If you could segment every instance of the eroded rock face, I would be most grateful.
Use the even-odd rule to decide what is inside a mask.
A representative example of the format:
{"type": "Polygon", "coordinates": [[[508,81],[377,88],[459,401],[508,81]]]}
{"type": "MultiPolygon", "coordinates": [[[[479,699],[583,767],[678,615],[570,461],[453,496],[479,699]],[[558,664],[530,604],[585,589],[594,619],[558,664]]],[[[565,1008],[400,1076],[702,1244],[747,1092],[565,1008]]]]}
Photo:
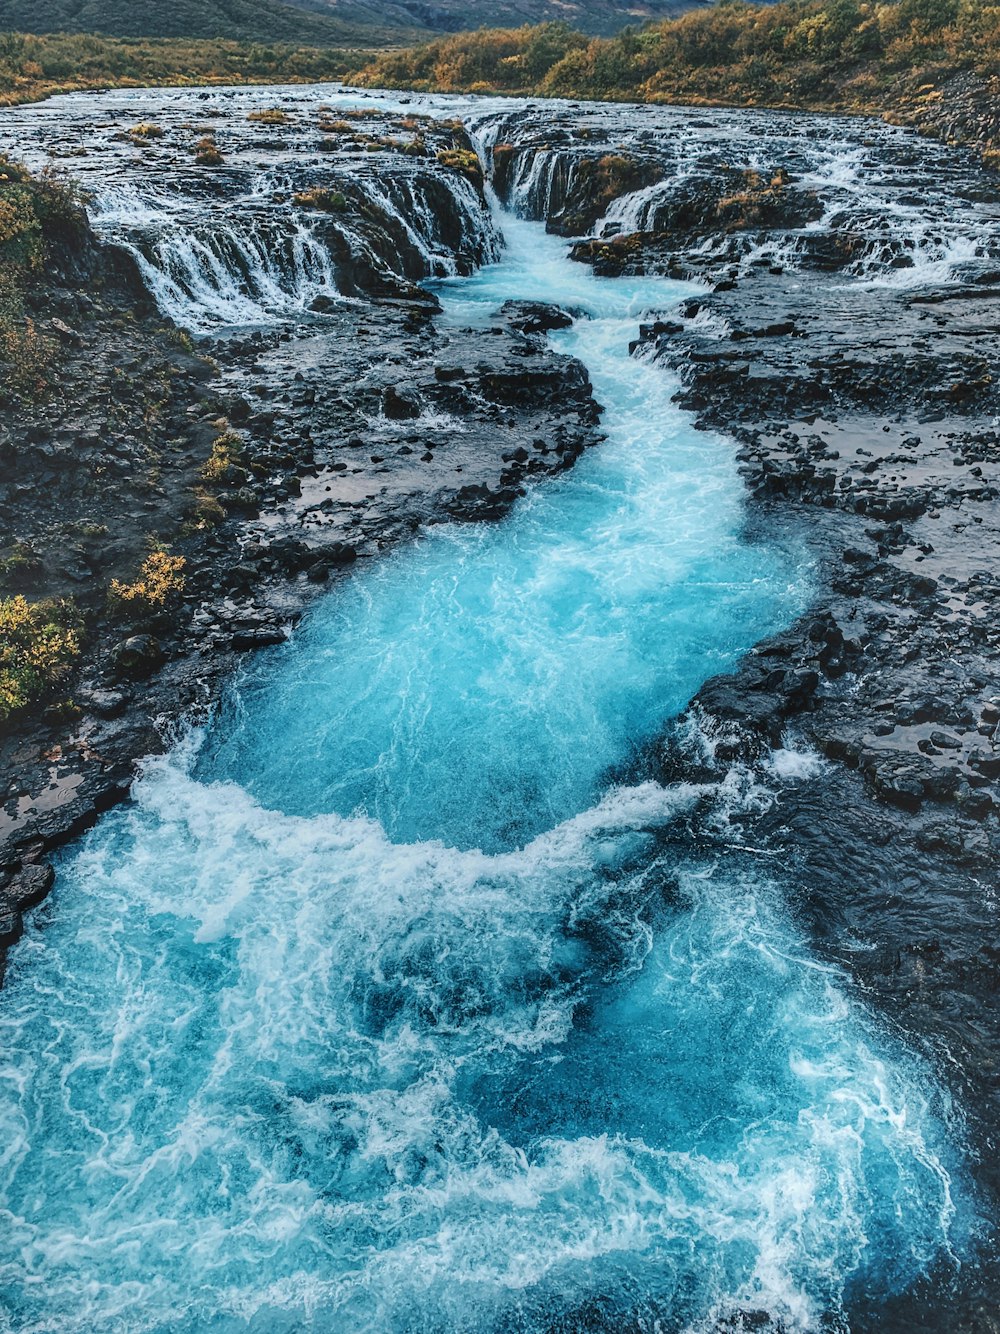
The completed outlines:
{"type": "Polygon", "coordinates": [[[610,151],[597,156],[585,151],[568,151],[546,145],[494,149],[495,181],[500,196],[509,204],[515,200],[534,217],[545,222],[548,230],[571,238],[588,232],[614,201],[650,186],[662,179],[663,169],[659,163],[645,155],[610,151]]]}

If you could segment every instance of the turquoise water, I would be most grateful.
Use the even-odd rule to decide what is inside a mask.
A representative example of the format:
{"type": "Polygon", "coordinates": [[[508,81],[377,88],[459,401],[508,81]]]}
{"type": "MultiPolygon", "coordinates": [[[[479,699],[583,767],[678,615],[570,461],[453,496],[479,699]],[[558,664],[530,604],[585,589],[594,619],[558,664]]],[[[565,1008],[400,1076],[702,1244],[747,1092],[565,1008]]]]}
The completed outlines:
{"type": "Polygon", "coordinates": [[[537,227],[510,221],[505,261],[444,291],[448,320],[483,320],[506,297],[553,298],[583,313],[557,342],[589,365],[609,438],[563,478],[537,486],[502,525],[441,527],[337,586],[287,647],[256,658],[214,725],[149,766],[130,807],[116,811],[63,859],[55,895],[13,955],[0,1016],[0,1328],[22,1331],[459,1331],[710,1330],[736,1311],[765,1311],[788,1330],[838,1329],[859,1292],[876,1303],[960,1254],[968,1224],[959,1147],[930,1074],[849,997],[841,976],[812,957],[786,903],[794,888],[758,873],[737,851],[700,851],[684,833],[685,816],[707,802],[718,825],[767,797],[736,771],[713,789],[611,781],[699,685],[803,604],[803,576],[790,554],[745,543],[733,453],[673,407],[669,377],[626,352],[641,313],[677,299],[670,283],[597,280],[537,227]]]}
{"type": "Polygon", "coordinates": [[[597,400],[607,407],[608,442],[562,478],[535,488],[503,526],[455,525],[430,530],[421,543],[355,575],[311,620],[295,649],[248,679],[201,772],[235,774],[265,805],[300,814],[364,809],[398,842],[440,837],[454,846],[492,851],[518,844],[595,802],[603,775],[681,709],[703,680],[726,667],[796,606],[803,593],[798,569],[782,555],[741,541],[741,490],[730,445],[691,430],[690,417],[670,401],[677,386],[662,370],[627,354],[644,311],[674,304],[688,289],[663,280],[602,280],[565,258],[565,245],[535,224],[507,219],[507,258],[471,279],[441,285],[447,320],[482,323],[510,296],[554,301],[591,315],[551,341],[589,366],[597,400]]]}

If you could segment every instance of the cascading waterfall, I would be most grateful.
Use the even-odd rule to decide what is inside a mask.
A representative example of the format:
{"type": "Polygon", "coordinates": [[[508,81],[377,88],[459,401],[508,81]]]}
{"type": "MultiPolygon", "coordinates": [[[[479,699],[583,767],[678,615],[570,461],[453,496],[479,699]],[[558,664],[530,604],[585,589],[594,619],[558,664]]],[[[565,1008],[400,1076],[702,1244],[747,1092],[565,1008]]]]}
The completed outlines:
{"type": "Polygon", "coordinates": [[[121,242],[135,259],[143,277],[162,310],[184,326],[196,329],[210,329],[214,324],[243,325],[266,323],[275,316],[304,311],[318,295],[335,298],[340,295],[328,249],[311,235],[306,226],[279,228],[251,225],[220,230],[214,226],[203,235],[174,231],[156,237],[147,248],[133,240],[121,242]]]}
{"type": "Polygon", "coordinates": [[[571,189],[573,178],[578,168],[578,162],[574,157],[555,149],[539,148],[526,155],[518,155],[515,172],[509,191],[509,203],[520,215],[543,221],[557,211],[559,201],[565,199],[571,189]]]}
{"type": "MultiPolygon", "coordinates": [[[[450,276],[499,257],[500,242],[491,213],[471,182],[455,172],[440,186],[438,199],[429,197],[426,181],[358,171],[349,184],[364,200],[364,210],[322,215],[274,205],[274,196],[285,200],[308,181],[293,182],[286,170],[254,171],[248,181],[242,173],[234,178],[233,189],[205,198],[203,180],[197,176],[179,177],[175,190],[138,188],[131,182],[100,185],[90,209],[98,233],[130,254],[161,309],[183,327],[203,332],[222,326],[256,326],[303,315],[319,297],[338,300],[354,295],[353,286],[340,272],[331,245],[376,274],[417,280],[450,276]],[[442,198],[450,216],[450,235],[442,235],[442,198]]],[[[328,177],[313,173],[321,184],[328,177]]]]}
{"type": "MultiPolygon", "coordinates": [[[[607,443],[525,497],[503,524],[441,527],[340,582],[287,646],[254,659],[209,728],[148,765],[132,802],[63,855],[55,893],[12,956],[0,1007],[0,1329],[11,1332],[364,1330],[386,1334],[722,1329],[845,1330],[858,1303],[869,1309],[961,1263],[975,1220],[963,1163],[961,1125],[929,1070],[859,1003],[842,975],[813,956],[765,850],[742,850],[732,822],[769,796],[736,767],[721,784],[661,786],[636,771],[637,755],[700,684],[802,608],[807,577],[797,552],[747,545],[732,449],[691,426],[662,370],[627,352],[641,316],[671,307],[683,289],[660,280],[598,280],[537,225],[507,218],[503,261],[438,289],[450,322],[486,321],[506,298],[552,299],[581,314],[556,343],[585,362],[606,412],[607,443]],[[684,832],[696,810],[706,837],[697,843],[684,832]]],[[[250,316],[212,267],[219,240],[175,281],[192,321],[250,316]]],[[[783,751],[773,763],[808,783],[818,760],[783,751]]],[[[164,199],[160,225],[191,233],[164,199]]],[[[147,253],[152,289],[166,271],[147,253]]],[[[266,317],[280,296],[260,288],[266,317]]]]}

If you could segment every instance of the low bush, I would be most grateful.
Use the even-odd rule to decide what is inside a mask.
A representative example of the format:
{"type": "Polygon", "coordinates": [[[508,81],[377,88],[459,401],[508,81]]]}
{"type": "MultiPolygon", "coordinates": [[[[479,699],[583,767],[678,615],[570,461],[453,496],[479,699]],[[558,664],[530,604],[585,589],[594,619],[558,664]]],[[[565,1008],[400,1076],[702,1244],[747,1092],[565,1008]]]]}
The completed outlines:
{"type": "Polygon", "coordinates": [[[25,308],[28,287],[38,278],[52,245],[71,238],[86,227],[80,191],[50,170],[34,176],[22,165],[0,154],[0,402],[21,398],[34,399],[44,394],[48,383],[48,372],[55,353],[54,342],[39,330],[25,308]]]}
{"type": "Polygon", "coordinates": [[[347,198],[342,192],[320,187],[294,193],[293,202],[299,207],[329,212],[344,212],[347,207],[347,198]]]}
{"type": "Polygon", "coordinates": [[[217,146],[213,136],[205,134],[197,143],[195,151],[195,161],[198,166],[214,166],[222,164],[224,158],[217,146]]]}
{"type": "Polygon", "coordinates": [[[164,550],[157,550],[152,552],[143,562],[136,580],[131,585],[116,579],[112,580],[109,591],[109,600],[114,611],[127,614],[144,613],[162,610],[168,603],[182,592],[185,584],[184,570],[186,563],[184,557],[171,555],[164,550]]]}
{"type": "MultiPolygon", "coordinates": [[[[245,448],[243,438],[234,431],[225,431],[213,441],[209,457],[202,466],[201,473],[205,481],[217,484],[232,480],[234,472],[242,463],[245,448]]],[[[241,474],[237,480],[244,480],[241,474]]]]}
{"type": "Polygon", "coordinates": [[[439,150],[436,156],[438,161],[442,166],[459,172],[468,177],[475,182],[481,183],[483,179],[481,164],[477,154],[473,151],[468,149],[455,147],[439,150]]]}
{"type": "Polygon", "coordinates": [[[46,699],[69,672],[80,651],[79,617],[70,601],[51,601],[30,603],[21,595],[0,599],[0,725],[31,705],[46,699]]]}

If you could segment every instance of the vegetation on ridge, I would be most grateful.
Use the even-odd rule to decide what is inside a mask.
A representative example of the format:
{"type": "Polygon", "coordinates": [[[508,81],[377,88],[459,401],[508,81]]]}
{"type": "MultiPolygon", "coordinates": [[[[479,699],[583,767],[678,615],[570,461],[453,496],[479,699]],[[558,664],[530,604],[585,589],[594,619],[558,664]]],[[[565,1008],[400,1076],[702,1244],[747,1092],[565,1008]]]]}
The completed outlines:
{"type": "Polygon", "coordinates": [[[15,398],[36,398],[46,390],[46,371],[51,355],[51,338],[38,330],[27,303],[30,287],[41,271],[51,243],[73,234],[85,225],[79,195],[74,188],[48,171],[33,177],[24,167],[0,155],[0,403],[15,398]]]}
{"type": "MultiPolygon", "coordinates": [[[[628,30],[612,38],[589,39],[559,23],[509,30],[497,29],[461,34],[415,48],[381,55],[351,77],[360,84],[422,90],[487,92],[698,105],[730,104],[880,112],[960,138],[978,141],[988,159],[998,151],[997,114],[971,117],[980,123],[941,125],[942,84],[962,74],[973,76],[995,92],[1000,58],[1000,5],[964,0],[785,0],[769,6],[735,2],[689,12],[679,19],[628,30]]],[[[982,111],[992,99],[987,91],[975,95],[982,111]]]]}
{"type": "Polygon", "coordinates": [[[329,47],[245,44],[234,41],[192,41],[148,39],[120,39],[91,35],[57,34],[42,36],[0,32],[0,106],[35,100],[61,92],[112,87],[136,87],[167,84],[187,86],[252,83],[310,83],[337,79],[370,52],[329,47]]]}
{"type": "Polygon", "coordinates": [[[66,676],[80,652],[79,621],[72,604],[67,601],[48,601],[29,603],[21,594],[0,599],[0,725],[30,705],[47,697],[66,676]]]}

